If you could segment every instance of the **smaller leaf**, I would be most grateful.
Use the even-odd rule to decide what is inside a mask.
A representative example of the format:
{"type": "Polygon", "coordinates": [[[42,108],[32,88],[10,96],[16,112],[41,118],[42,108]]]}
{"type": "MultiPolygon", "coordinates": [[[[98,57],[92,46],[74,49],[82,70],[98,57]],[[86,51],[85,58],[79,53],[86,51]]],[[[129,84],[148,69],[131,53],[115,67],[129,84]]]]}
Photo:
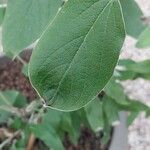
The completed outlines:
{"type": "Polygon", "coordinates": [[[136,64],[134,63],[136,62],[130,59],[120,59],[118,65],[121,66],[126,67],[126,68],[132,64],[136,64]]]}
{"type": "Polygon", "coordinates": [[[131,79],[135,79],[139,77],[146,78],[144,79],[149,79],[150,77],[150,60],[145,60],[140,62],[136,62],[128,59],[123,59],[125,60],[120,60],[118,65],[121,67],[125,68],[121,70],[119,70],[120,76],[117,77],[121,80],[131,79]]]}
{"type": "Polygon", "coordinates": [[[138,41],[136,45],[138,48],[146,48],[150,47],[150,26],[148,26],[142,33],[140,36],[138,41]]]}
{"type": "Polygon", "coordinates": [[[136,38],[138,38],[141,33],[145,28],[146,27],[142,21],[141,18],[143,15],[143,14],[140,8],[136,2],[135,0],[120,0],[120,1],[122,8],[125,24],[125,26],[127,34],[128,34],[136,38]]]}
{"type": "Polygon", "coordinates": [[[61,121],[59,125],[60,129],[59,130],[59,134],[61,131],[64,137],[64,133],[67,132],[68,133],[71,140],[74,144],[77,144],[78,138],[77,134],[73,126],[72,120],[70,114],[68,113],[63,113],[61,121]]]}
{"type": "Polygon", "coordinates": [[[125,71],[119,71],[119,76],[116,77],[120,80],[133,80],[139,76],[139,74],[137,77],[137,74],[135,72],[127,70],[123,70],[125,71]]]}
{"type": "Polygon", "coordinates": [[[18,91],[10,90],[6,91],[3,91],[5,92],[0,91],[0,107],[1,105],[0,112],[0,123],[2,123],[3,121],[3,123],[8,121],[8,120],[12,114],[6,110],[2,108],[4,107],[2,106],[10,106],[8,105],[12,106],[12,105],[16,107],[20,108],[25,106],[27,102],[25,97],[21,95],[18,91]]]}
{"type": "Polygon", "coordinates": [[[150,107],[141,102],[139,101],[141,100],[134,100],[127,98],[128,104],[129,105],[123,105],[115,103],[117,104],[120,111],[127,111],[133,113],[134,112],[138,113],[139,112],[145,112],[147,116],[150,116],[150,107]]]}
{"type": "Polygon", "coordinates": [[[108,83],[105,88],[104,90],[108,96],[115,100],[117,103],[126,105],[129,103],[126,101],[126,97],[122,87],[120,84],[121,83],[118,83],[114,77],[108,82],[108,83]]]}
{"type": "Polygon", "coordinates": [[[121,106],[124,110],[131,111],[139,112],[143,111],[147,113],[148,114],[150,114],[150,107],[146,105],[138,100],[134,100],[128,99],[128,101],[129,105],[127,106],[121,106]]]}
{"type": "Polygon", "coordinates": [[[6,8],[5,6],[1,5],[0,10],[0,26],[2,24],[4,19],[6,8]]]}
{"type": "Polygon", "coordinates": [[[6,90],[8,91],[0,92],[0,105],[8,105],[8,102],[11,106],[12,105],[19,108],[23,107],[27,104],[27,100],[25,96],[24,96],[20,93],[18,91],[12,90],[6,90]]]}
{"type": "Polygon", "coordinates": [[[136,74],[136,73],[131,70],[128,70],[127,67],[128,65],[136,63],[132,60],[130,59],[122,59],[120,60],[119,61],[118,66],[117,66],[115,71],[118,73],[113,75],[115,76],[115,77],[120,80],[124,80],[131,79],[131,80],[135,78],[136,74]]]}
{"type": "Polygon", "coordinates": [[[86,113],[83,107],[82,109],[72,112],[70,112],[72,123],[74,130],[76,134],[75,133],[75,138],[78,139],[80,135],[81,124],[82,125],[84,125],[86,127],[90,127],[87,117],[86,113]]]}
{"type": "Polygon", "coordinates": [[[11,128],[16,130],[23,129],[25,129],[23,128],[27,125],[22,119],[22,118],[15,117],[12,121],[10,125],[11,128]]]}
{"type": "Polygon", "coordinates": [[[110,125],[106,114],[104,110],[103,112],[104,118],[104,125],[103,134],[104,134],[102,138],[102,144],[104,144],[105,145],[106,143],[107,145],[110,139],[112,126],[110,125]]]}
{"type": "Polygon", "coordinates": [[[130,116],[129,114],[127,121],[127,125],[128,127],[132,124],[135,119],[136,117],[137,119],[137,117],[139,113],[140,112],[130,112],[130,116]]]}
{"type": "Polygon", "coordinates": [[[27,101],[26,97],[19,93],[18,96],[17,96],[15,101],[13,105],[16,107],[21,108],[26,106],[27,102],[27,101]]]}
{"type": "Polygon", "coordinates": [[[104,127],[103,108],[102,109],[103,105],[102,102],[97,98],[90,103],[84,108],[87,116],[87,118],[91,127],[94,132],[96,132],[103,129],[104,127]]]}
{"type": "Polygon", "coordinates": [[[140,62],[135,63],[137,62],[131,64],[127,66],[127,69],[136,72],[134,73],[145,74],[149,74],[150,72],[150,60],[145,60],[140,62]]]}
{"type": "Polygon", "coordinates": [[[23,136],[22,136],[14,142],[12,144],[10,148],[10,150],[25,150],[25,148],[27,145],[29,139],[30,133],[31,135],[29,126],[30,125],[26,126],[27,127],[21,130],[23,130],[22,133],[23,131],[23,136]]]}
{"type": "Polygon", "coordinates": [[[103,99],[103,102],[104,112],[107,118],[107,121],[109,125],[117,125],[115,124],[119,122],[119,114],[118,116],[119,110],[118,106],[114,101],[114,100],[109,97],[105,96],[103,99]]]}
{"type": "MultiPolygon", "coordinates": [[[[51,125],[46,123],[41,123],[43,124],[39,124],[31,127],[31,131],[35,134],[36,137],[40,139],[48,146],[55,150],[64,150],[64,148],[60,139],[59,136],[55,130],[51,125]]],[[[51,117],[53,117],[52,115],[51,117]]]]}
{"type": "Polygon", "coordinates": [[[22,73],[27,77],[28,77],[28,64],[27,64],[25,65],[24,65],[22,69],[22,73]]]}
{"type": "Polygon", "coordinates": [[[7,91],[2,92],[1,90],[0,95],[0,105],[9,105],[7,104],[13,105],[13,104],[15,101],[19,93],[20,92],[15,91],[11,91],[7,90],[9,91],[7,91]]]}
{"type": "Polygon", "coordinates": [[[42,122],[46,123],[44,124],[49,124],[50,125],[57,130],[61,121],[62,116],[62,112],[57,111],[52,109],[49,109],[47,113],[43,116],[43,121],[42,122]]]}
{"type": "Polygon", "coordinates": [[[52,21],[61,5],[63,4],[63,0],[26,0],[8,0],[7,4],[7,8],[5,18],[3,24],[2,36],[2,40],[4,51],[7,55],[11,57],[13,56],[17,56],[20,52],[38,39],[44,31],[49,23],[50,22],[52,21]]]}
{"type": "Polygon", "coordinates": [[[146,80],[150,80],[150,73],[148,74],[139,74],[138,77],[140,77],[146,80]]]}
{"type": "Polygon", "coordinates": [[[61,136],[62,138],[64,137],[64,133],[67,132],[68,132],[70,137],[72,141],[72,142],[76,143],[77,141],[77,137],[75,132],[75,128],[74,130],[71,117],[69,113],[61,112],[51,109],[43,116],[43,121],[45,124],[49,124],[50,125],[56,130],[57,134],[61,136]]]}
{"type": "Polygon", "coordinates": [[[0,111],[0,123],[4,123],[7,122],[10,115],[11,114],[5,111],[0,111]]]}

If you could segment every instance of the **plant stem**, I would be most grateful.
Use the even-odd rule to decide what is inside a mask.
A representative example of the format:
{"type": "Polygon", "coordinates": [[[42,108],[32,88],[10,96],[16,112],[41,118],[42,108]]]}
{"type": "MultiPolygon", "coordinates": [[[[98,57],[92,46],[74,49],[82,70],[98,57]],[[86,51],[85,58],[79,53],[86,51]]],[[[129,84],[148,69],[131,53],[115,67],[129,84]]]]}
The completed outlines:
{"type": "Polygon", "coordinates": [[[15,115],[16,116],[20,117],[24,117],[26,114],[25,110],[23,109],[19,109],[15,107],[8,105],[10,106],[5,105],[7,106],[3,105],[2,105],[1,104],[0,109],[11,113],[15,115]]]}
{"type": "Polygon", "coordinates": [[[19,56],[16,56],[17,59],[24,65],[28,64],[19,56]]]}
{"type": "Polygon", "coordinates": [[[32,132],[29,138],[28,143],[26,150],[33,150],[34,145],[36,138],[34,134],[32,132]]]}
{"type": "Polygon", "coordinates": [[[14,138],[19,134],[20,134],[21,130],[16,131],[11,137],[10,137],[4,141],[0,144],[0,149],[3,149],[3,147],[10,143],[13,139],[14,138]]]}

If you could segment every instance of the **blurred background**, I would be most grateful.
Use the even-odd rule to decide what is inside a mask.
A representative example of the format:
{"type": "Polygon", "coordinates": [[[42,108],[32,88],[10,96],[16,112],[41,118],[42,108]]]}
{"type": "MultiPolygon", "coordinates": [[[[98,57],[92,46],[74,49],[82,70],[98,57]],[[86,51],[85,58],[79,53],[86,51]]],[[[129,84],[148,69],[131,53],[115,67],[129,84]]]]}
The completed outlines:
{"type": "MultiPolygon", "coordinates": [[[[129,128],[128,138],[129,148],[132,150],[149,150],[150,148],[150,119],[145,117],[145,113],[141,113],[131,126],[129,128]]],[[[143,102],[150,106],[150,81],[141,79],[140,78],[133,81],[129,81],[123,82],[123,85],[125,89],[126,93],[128,93],[129,96],[134,99],[139,99],[143,102]]],[[[122,55],[121,53],[121,58],[131,58],[132,60],[139,61],[147,59],[150,59],[150,49],[139,49],[135,47],[136,40],[128,36],[124,45],[122,55]]],[[[137,0],[137,2],[141,8],[145,16],[149,16],[150,18],[150,1],[146,0],[137,0]]]]}

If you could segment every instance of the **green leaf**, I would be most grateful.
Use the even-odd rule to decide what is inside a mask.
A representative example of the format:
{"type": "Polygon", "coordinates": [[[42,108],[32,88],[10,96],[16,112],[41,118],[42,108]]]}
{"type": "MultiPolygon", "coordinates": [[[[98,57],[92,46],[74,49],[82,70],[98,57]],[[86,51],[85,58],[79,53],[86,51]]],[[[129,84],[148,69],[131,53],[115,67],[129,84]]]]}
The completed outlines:
{"type": "Polygon", "coordinates": [[[141,74],[150,74],[150,60],[146,60],[139,62],[132,65],[131,65],[129,69],[131,69],[135,72],[141,74]]]}
{"type": "Polygon", "coordinates": [[[135,61],[134,61],[130,59],[120,59],[118,65],[124,67],[126,69],[127,68],[128,70],[128,66],[132,65],[130,64],[135,64],[135,61]]]}
{"type": "Polygon", "coordinates": [[[52,21],[59,8],[62,4],[62,0],[9,0],[4,21],[3,28],[3,38],[2,38],[4,50],[6,54],[15,56],[19,53],[25,48],[29,45],[36,41],[41,35],[42,33],[45,29],[48,23],[52,21]]]}
{"type": "Polygon", "coordinates": [[[119,66],[123,67],[124,69],[119,71],[120,75],[119,79],[123,80],[128,79],[134,79],[140,77],[147,79],[150,79],[150,60],[146,60],[138,62],[133,61],[128,59],[123,59],[125,60],[120,60],[119,62],[119,66]]]}
{"type": "Polygon", "coordinates": [[[128,66],[132,64],[136,64],[135,63],[133,60],[129,59],[121,59],[120,61],[119,59],[118,68],[116,66],[116,70],[118,74],[117,74],[116,78],[120,80],[125,80],[130,79],[131,80],[135,79],[135,78],[137,74],[138,73],[133,72],[133,71],[128,69],[128,66]]]}
{"type": "Polygon", "coordinates": [[[0,123],[6,123],[7,122],[9,117],[10,117],[10,113],[5,111],[0,110],[0,123]]]}
{"type": "Polygon", "coordinates": [[[25,106],[27,102],[25,97],[21,95],[18,91],[11,90],[11,91],[9,90],[7,91],[3,91],[5,92],[0,91],[0,123],[5,122],[7,122],[10,116],[11,116],[11,112],[7,112],[9,111],[2,108],[5,106],[8,106],[8,108],[10,104],[10,106],[12,105],[19,108],[22,107],[24,107],[25,106]]]}
{"type": "Polygon", "coordinates": [[[90,128],[90,127],[87,117],[85,110],[83,108],[81,109],[70,113],[72,121],[72,124],[76,134],[75,135],[75,139],[78,139],[80,135],[81,127],[82,126],[90,128]]]}
{"type": "Polygon", "coordinates": [[[59,127],[59,125],[61,122],[62,117],[63,113],[55,110],[49,109],[47,113],[43,116],[43,122],[47,124],[49,124],[57,130],[59,127]]]}
{"type": "Polygon", "coordinates": [[[136,38],[138,38],[141,33],[145,28],[146,27],[142,21],[141,18],[143,15],[143,14],[140,8],[135,1],[136,0],[120,0],[121,6],[122,4],[122,9],[125,22],[126,31],[127,33],[128,34],[136,38]]]}
{"type": "Polygon", "coordinates": [[[15,130],[24,129],[27,124],[28,123],[26,123],[21,119],[23,118],[14,117],[16,118],[12,118],[14,119],[11,121],[10,127],[15,130]]]}
{"type": "MultiPolygon", "coordinates": [[[[117,103],[116,104],[120,111],[127,111],[135,114],[141,112],[146,112],[146,115],[149,116],[150,116],[150,107],[146,105],[139,100],[134,100],[127,98],[128,104],[129,105],[124,105],[117,103]]],[[[132,120],[132,119],[134,116],[135,115],[131,116],[131,122],[132,120]]]]}
{"type": "Polygon", "coordinates": [[[62,115],[62,119],[60,125],[59,134],[61,131],[64,138],[64,133],[67,132],[68,133],[70,138],[75,145],[78,141],[78,133],[76,133],[76,131],[73,126],[73,123],[71,117],[69,113],[65,113],[67,114],[64,113],[63,117],[62,115]]]}
{"type": "Polygon", "coordinates": [[[21,108],[26,106],[27,104],[27,98],[21,94],[19,93],[15,100],[14,104],[12,104],[16,107],[21,108]]]}
{"type": "Polygon", "coordinates": [[[112,126],[108,124],[110,123],[107,122],[107,118],[103,119],[105,120],[105,124],[104,128],[103,133],[104,134],[102,138],[102,144],[106,145],[106,143],[107,145],[110,139],[111,135],[112,126]]]}
{"type": "Polygon", "coordinates": [[[13,105],[13,104],[15,101],[19,93],[20,92],[15,91],[11,90],[13,91],[7,90],[9,91],[3,91],[5,92],[0,91],[0,105],[10,105],[8,104],[12,105],[13,105]]]}
{"type": "Polygon", "coordinates": [[[139,112],[130,112],[130,114],[127,119],[127,125],[128,127],[132,124],[135,119],[135,117],[136,119],[139,114],[139,112]]]}
{"type": "MultiPolygon", "coordinates": [[[[31,127],[31,131],[35,134],[35,136],[42,140],[45,144],[55,150],[64,150],[64,148],[62,144],[58,134],[56,132],[52,126],[49,125],[51,124],[44,123],[43,124],[39,124],[31,127]]],[[[51,117],[53,117],[52,115],[51,117]]]]}
{"type": "Polygon", "coordinates": [[[23,107],[27,104],[27,100],[25,96],[24,96],[20,93],[18,91],[12,90],[8,90],[6,91],[0,91],[0,105],[12,105],[19,108],[23,107]]]}
{"type": "Polygon", "coordinates": [[[147,80],[150,80],[150,73],[148,74],[140,74],[137,76],[147,80]]]}
{"type": "Polygon", "coordinates": [[[22,69],[22,73],[27,77],[28,77],[28,64],[27,64],[25,65],[24,65],[22,69]]]}
{"type": "Polygon", "coordinates": [[[108,83],[105,88],[104,90],[107,95],[113,99],[118,103],[121,104],[126,105],[129,103],[126,101],[126,97],[125,94],[123,90],[123,88],[120,83],[118,83],[116,79],[113,77],[108,83]]]}
{"type": "Polygon", "coordinates": [[[8,148],[11,150],[25,150],[26,147],[29,141],[29,140],[31,133],[30,129],[29,126],[30,128],[29,123],[28,126],[27,124],[25,128],[22,128],[21,126],[22,132],[22,133],[20,137],[16,140],[13,142],[12,143],[10,147],[8,148]]]}
{"type": "Polygon", "coordinates": [[[103,113],[103,104],[100,100],[100,99],[97,98],[90,103],[84,108],[86,112],[87,118],[91,127],[94,132],[96,132],[103,129],[104,127],[104,122],[103,118],[104,120],[103,116],[104,118],[103,113]]]}
{"type": "Polygon", "coordinates": [[[149,74],[150,72],[150,60],[143,60],[145,61],[131,63],[127,65],[126,66],[127,69],[132,71],[136,73],[137,73],[141,74],[139,73],[144,74],[149,74]]]}
{"type": "Polygon", "coordinates": [[[125,36],[124,29],[124,25],[122,17],[120,5],[117,0],[84,0],[80,1],[74,0],[69,0],[60,11],[53,21],[49,26],[41,38],[36,48],[31,57],[29,68],[29,74],[32,84],[39,94],[46,102],[50,107],[60,110],[67,111],[71,111],[76,110],[84,106],[89,102],[96,97],[96,96],[104,87],[112,75],[119,56],[120,50],[124,41],[125,36]]]}
{"type": "Polygon", "coordinates": [[[138,48],[146,48],[150,47],[150,26],[148,26],[142,33],[139,37],[138,41],[136,45],[138,48]]]}
{"type": "Polygon", "coordinates": [[[0,26],[2,24],[4,19],[6,8],[6,7],[2,5],[0,8],[0,26]]]}
{"type": "Polygon", "coordinates": [[[119,109],[117,104],[116,104],[112,98],[105,96],[103,99],[103,105],[104,109],[103,107],[106,117],[107,117],[107,121],[109,125],[116,125],[116,124],[119,120],[119,116],[118,112],[119,114],[119,109]]]}
{"type": "Polygon", "coordinates": [[[103,131],[102,144],[104,144],[104,145],[108,143],[110,139],[111,135],[112,124],[109,123],[107,115],[105,110],[103,111],[104,121],[104,127],[103,131]]]}
{"type": "Polygon", "coordinates": [[[147,115],[150,115],[150,107],[139,101],[140,100],[135,100],[127,99],[129,104],[125,106],[126,105],[122,105],[118,106],[120,107],[120,109],[133,112],[133,111],[136,112],[142,112],[143,111],[147,113],[147,115]]]}
{"type": "Polygon", "coordinates": [[[17,91],[13,90],[9,90],[2,92],[1,90],[0,93],[0,105],[9,105],[9,104],[19,108],[24,107],[27,103],[27,99],[21,94],[17,91]]]}
{"type": "Polygon", "coordinates": [[[62,112],[50,109],[43,117],[43,121],[45,124],[49,124],[50,125],[54,128],[55,128],[56,132],[62,137],[64,137],[64,133],[67,132],[68,132],[70,136],[72,141],[76,143],[77,139],[75,131],[73,127],[72,121],[71,117],[69,113],[62,112]]]}
{"type": "Polygon", "coordinates": [[[137,74],[135,72],[127,70],[123,71],[119,71],[119,76],[118,74],[117,79],[122,80],[129,80],[127,79],[134,80],[137,76],[137,74]]]}

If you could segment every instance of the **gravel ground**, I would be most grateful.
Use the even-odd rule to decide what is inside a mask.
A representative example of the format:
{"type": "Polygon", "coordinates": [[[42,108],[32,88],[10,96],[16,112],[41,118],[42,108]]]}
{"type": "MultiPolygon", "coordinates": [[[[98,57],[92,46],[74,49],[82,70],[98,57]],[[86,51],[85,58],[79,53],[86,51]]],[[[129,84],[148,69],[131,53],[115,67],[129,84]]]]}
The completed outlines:
{"type": "MultiPolygon", "coordinates": [[[[150,118],[145,118],[145,114],[143,113],[142,112],[139,116],[129,128],[128,140],[129,146],[129,150],[150,150],[150,118]]],[[[137,80],[130,82],[132,81],[127,81],[123,83],[123,85],[125,88],[125,92],[133,99],[137,99],[142,101],[150,106],[150,81],[146,81],[142,79],[137,79],[137,80]]],[[[132,39],[131,37],[127,37],[126,41],[124,45],[123,51],[121,55],[121,58],[130,58],[134,60],[139,61],[147,59],[150,59],[150,49],[146,49],[142,50],[135,48],[135,46],[136,40],[132,39]]],[[[137,0],[138,3],[141,7],[143,11],[145,16],[150,16],[150,1],[146,0],[137,0]]],[[[2,49],[1,45],[0,48],[0,54],[2,50],[2,49]]]]}

